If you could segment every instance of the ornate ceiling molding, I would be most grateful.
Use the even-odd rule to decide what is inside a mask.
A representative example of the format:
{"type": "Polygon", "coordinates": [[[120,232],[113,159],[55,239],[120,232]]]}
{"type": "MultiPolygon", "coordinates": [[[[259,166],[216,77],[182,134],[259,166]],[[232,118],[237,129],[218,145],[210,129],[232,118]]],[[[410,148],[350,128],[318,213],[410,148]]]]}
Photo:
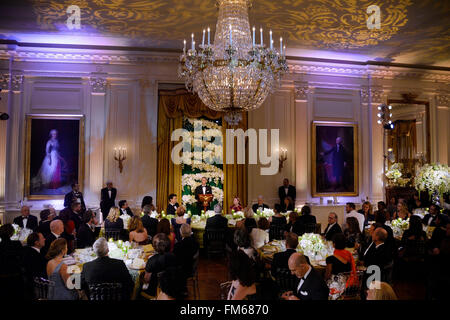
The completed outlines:
{"type": "MultiPolygon", "coordinates": [[[[21,91],[22,89],[23,79],[23,75],[13,75],[12,77],[12,81],[11,85],[12,91],[21,91]]],[[[0,86],[2,90],[9,90],[10,75],[8,74],[1,74],[0,77],[0,86]]]]}
{"type": "Polygon", "coordinates": [[[370,99],[371,104],[379,104],[383,103],[384,99],[384,90],[380,87],[371,87],[365,86],[363,87],[362,87],[360,92],[361,94],[361,102],[365,104],[368,104],[370,99]]]}

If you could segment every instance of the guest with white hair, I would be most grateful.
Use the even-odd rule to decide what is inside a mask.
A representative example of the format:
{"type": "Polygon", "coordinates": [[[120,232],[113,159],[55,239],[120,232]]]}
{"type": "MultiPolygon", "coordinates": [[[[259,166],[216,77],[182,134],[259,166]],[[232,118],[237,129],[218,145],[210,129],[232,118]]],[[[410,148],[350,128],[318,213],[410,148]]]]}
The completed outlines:
{"type": "Polygon", "coordinates": [[[30,214],[30,207],[28,206],[23,206],[21,209],[21,215],[17,217],[13,220],[13,223],[18,225],[21,228],[26,228],[34,231],[37,229],[38,225],[38,221],[36,216],[30,214]]]}
{"type": "Polygon", "coordinates": [[[266,203],[265,205],[262,195],[259,195],[257,201],[257,203],[252,206],[252,210],[255,212],[257,212],[259,209],[261,212],[265,209],[268,209],[269,207],[266,203]]]}
{"type": "Polygon", "coordinates": [[[40,250],[42,250],[42,254],[45,256],[49,249],[52,242],[57,239],[61,238],[65,238],[67,237],[63,237],[64,230],[64,226],[63,221],[59,220],[55,220],[51,221],[50,226],[50,232],[45,238],[45,246],[40,250]]]}
{"type": "Polygon", "coordinates": [[[81,275],[81,281],[82,287],[88,295],[89,291],[89,285],[107,283],[120,283],[122,286],[122,299],[126,300],[130,299],[132,290],[134,286],[131,276],[125,264],[122,260],[114,259],[108,256],[109,251],[108,247],[108,243],[106,239],[102,237],[95,241],[93,245],[93,250],[97,257],[98,258],[90,262],[84,263],[81,275]]]}

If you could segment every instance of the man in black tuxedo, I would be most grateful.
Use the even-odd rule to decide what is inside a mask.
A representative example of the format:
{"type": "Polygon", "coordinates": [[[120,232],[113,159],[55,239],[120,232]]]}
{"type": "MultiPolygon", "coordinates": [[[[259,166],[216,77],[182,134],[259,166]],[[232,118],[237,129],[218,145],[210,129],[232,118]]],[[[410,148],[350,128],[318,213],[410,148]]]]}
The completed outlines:
{"type": "Polygon", "coordinates": [[[269,209],[269,207],[268,205],[264,203],[263,197],[260,195],[258,198],[257,203],[252,206],[252,209],[255,214],[259,209],[261,212],[265,209],[269,209]]]}
{"type": "Polygon", "coordinates": [[[280,200],[280,204],[283,204],[284,202],[284,198],[289,196],[290,197],[291,197],[295,204],[296,194],[296,188],[293,186],[289,184],[289,180],[286,177],[283,181],[283,185],[279,187],[278,192],[278,193],[280,200]]]}
{"type": "Polygon", "coordinates": [[[13,223],[18,225],[21,228],[26,228],[34,231],[36,230],[38,226],[38,222],[37,217],[34,216],[30,214],[30,208],[27,206],[23,206],[21,209],[21,216],[17,217],[13,220],[13,223]]]}
{"type": "Polygon", "coordinates": [[[277,272],[280,270],[289,270],[288,261],[291,255],[296,252],[296,249],[298,245],[298,235],[294,233],[290,232],[286,236],[286,251],[280,252],[274,254],[271,266],[271,273],[273,277],[277,278],[277,272]]]}
{"type": "Polygon", "coordinates": [[[45,245],[41,250],[41,251],[45,258],[45,256],[50,246],[53,241],[59,238],[63,238],[67,240],[69,236],[65,234],[64,229],[64,225],[62,221],[58,219],[54,219],[50,224],[50,232],[45,238],[45,245]]]}
{"type": "Polygon", "coordinates": [[[45,239],[42,233],[38,233],[34,232],[28,236],[27,241],[27,246],[24,247],[23,252],[23,261],[25,281],[28,295],[31,299],[33,296],[33,286],[35,277],[43,278],[47,278],[46,268],[47,262],[45,258],[41,252],[41,250],[45,245],[45,239]]]}
{"type": "Polygon", "coordinates": [[[177,202],[177,198],[176,194],[173,194],[173,193],[169,195],[169,202],[167,206],[167,210],[166,214],[169,215],[175,215],[176,213],[177,208],[178,210],[179,205],[177,202]]]}
{"type": "Polygon", "coordinates": [[[227,242],[231,241],[230,235],[228,227],[228,219],[223,216],[222,215],[222,208],[220,204],[215,204],[214,209],[215,214],[214,216],[207,219],[205,227],[205,232],[203,238],[204,244],[206,248],[207,240],[206,234],[208,230],[223,230],[226,232],[227,236],[227,242]]]}
{"type": "Polygon", "coordinates": [[[143,210],[144,215],[141,219],[144,227],[147,231],[147,234],[151,236],[153,238],[156,234],[157,229],[158,221],[157,219],[150,216],[152,207],[149,204],[144,206],[142,210],[143,210]]]}
{"type": "Polygon", "coordinates": [[[115,206],[115,202],[117,193],[117,189],[113,187],[113,183],[111,182],[107,182],[106,187],[106,188],[101,189],[101,200],[100,205],[101,211],[104,217],[106,218],[110,211],[111,207],[115,206]]]}
{"type": "Polygon", "coordinates": [[[381,227],[379,227],[373,231],[372,236],[372,243],[368,246],[363,255],[364,266],[368,267],[374,265],[378,266],[382,272],[393,260],[392,252],[390,248],[385,244],[388,234],[386,230],[381,227]]]}
{"type": "Polygon", "coordinates": [[[212,194],[212,189],[211,187],[207,185],[207,179],[206,177],[202,177],[201,182],[203,183],[195,189],[195,197],[198,202],[197,203],[197,209],[199,214],[203,208],[203,203],[200,201],[199,196],[201,194],[212,194]]]}
{"type": "Polygon", "coordinates": [[[80,203],[81,203],[81,208],[83,212],[87,209],[86,208],[82,192],[79,191],[79,183],[75,183],[71,185],[73,190],[65,195],[64,203],[64,207],[66,208],[70,207],[73,202],[76,201],[80,203]]]}
{"type": "Polygon", "coordinates": [[[122,260],[114,259],[108,257],[108,244],[105,238],[100,238],[94,242],[93,249],[98,258],[90,262],[84,263],[81,275],[81,287],[89,294],[89,285],[93,284],[112,283],[118,283],[122,284],[122,300],[129,300],[134,286],[131,276],[125,264],[122,260]]]}
{"type": "Polygon", "coordinates": [[[305,301],[320,300],[328,300],[329,292],[329,288],[321,275],[309,264],[307,259],[303,254],[296,252],[290,256],[288,263],[291,273],[300,279],[295,294],[291,291],[282,294],[281,298],[285,300],[301,300],[305,301]]]}
{"type": "Polygon", "coordinates": [[[429,206],[429,213],[425,215],[422,221],[422,223],[426,226],[434,226],[435,228],[436,224],[435,221],[437,217],[440,212],[440,208],[437,205],[433,204],[429,206]]]}
{"type": "Polygon", "coordinates": [[[82,207],[80,203],[75,201],[70,205],[71,206],[60,211],[59,215],[62,216],[67,216],[73,221],[75,225],[75,229],[78,230],[79,227],[82,223],[82,215],[83,217],[82,207]]]}
{"type": "Polygon", "coordinates": [[[344,140],[340,137],[336,137],[336,145],[328,151],[319,153],[322,156],[332,153],[332,165],[333,175],[336,180],[335,190],[336,189],[341,186],[345,186],[345,181],[344,177],[345,173],[345,168],[347,167],[347,163],[348,153],[342,144],[344,140]]]}
{"type": "Polygon", "coordinates": [[[340,226],[337,222],[338,218],[336,213],[332,212],[331,212],[328,217],[328,224],[325,230],[324,235],[327,241],[332,241],[335,234],[342,233],[342,230],[340,226]]]}
{"type": "Polygon", "coordinates": [[[99,229],[94,228],[97,222],[92,211],[89,210],[84,213],[83,218],[83,222],[80,226],[77,232],[77,248],[82,248],[91,247],[95,241],[95,240],[98,235],[99,229]]]}
{"type": "Polygon", "coordinates": [[[126,200],[120,200],[119,203],[120,215],[127,214],[131,217],[135,216],[134,215],[131,209],[130,209],[126,200]]]}

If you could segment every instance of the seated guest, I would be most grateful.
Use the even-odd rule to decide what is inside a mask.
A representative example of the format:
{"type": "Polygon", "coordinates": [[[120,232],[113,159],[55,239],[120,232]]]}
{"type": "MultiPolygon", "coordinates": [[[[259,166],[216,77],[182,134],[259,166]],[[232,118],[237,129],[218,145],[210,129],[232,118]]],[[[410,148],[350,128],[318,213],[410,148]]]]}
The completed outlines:
{"type": "Polygon", "coordinates": [[[75,201],[70,205],[70,206],[60,211],[59,215],[60,219],[62,217],[66,217],[66,220],[72,220],[75,226],[75,230],[78,230],[79,227],[82,223],[82,208],[80,203],[75,201]]]}
{"type": "Polygon", "coordinates": [[[359,223],[357,219],[353,217],[348,217],[346,220],[346,227],[344,230],[344,235],[346,239],[346,247],[350,248],[354,248],[356,243],[360,243],[362,240],[362,234],[360,229],[359,228],[359,223]]]}
{"type": "Polygon", "coordinates": [[[107,283],[120,283],[122,286],[122,300],[129,300],[134,286],[134,284],[130,274],[124,262],[121,260],[108,257],[108,241],[104,238],[100,238],[93,243],[93,250],[97,257],[95,260],[85,263],[81,275],[81,284],[86,293],[89,294],[89,285],[107,283]]]}
{"type": "Polygon", "coordinates": [[[384,282],[377,281],[373,281],[369,286],[368,288],[367,295],[367,300],[398,300],[396,295],[393,289],[388,283],[384,282]]]}
{"type": "Polygon", "coordinates": [[[328,300],[329,293],[329,289],[325,281],[319,273],[309,264],[307,259],[303,254],[296,252],[291,255],[288,261],[289,268],[292,274],[300,279],[295,293],[289,291],[282,294],[281,298],[285,300],[302,300],[306,301],[319,300],[328,300]]]}
{"type": "Polygon", "coordinates": [[[67,288],[68,278],[69,280],[70,275],[67,271],[67,265],[63,263],[63,259],[67,252],[67,241],[62,238],[53,241],[51,244],[46,257],[49,260],[46,268],[48,279],[54,283],[54,286],[49,286],[48,296],[48,300],[78,300],[78,294],[75,290],[67,288]]]}
{"type": "Polygon", "coordinates": [[[251,242],[252,247],[258,249],[265,245],[265,244],[269,242],[269,237],[268,230],[270,225],[268,221],[265,217],[261,217],[258,221],[257,223],[257,227],[253,227],[251,230],[250,234],[251,242]]]}
{"type": "Polygon", "coordinates": [[[190,225],[191,223],[191,218],[184,218],[184,213],[185,215],[186,210],[184,206],[181,206],[177,208],[176,213],[176,218],[172,218],[171,220],[171,224],[175,233],[177,241],[181,241],[182,238],[180,232],[180,228],[183,224],[187,224],[190,225]]]}
{"type": "Polygon", "coordinates": [[[392,262],[392,251],[384,244],[388,236],[387,231],[380,227],[373,232],[372,237],[372,243],[366,250],[363,257],[364,264],[367,268],[372,265],[375,265],[379,267],[383,276],[383,271],[386,266],[392,262]]]}
{"type": "Polygon", "coordinates": [[[34,231],[36,230],[38,226],[38,221],[36,216],[30,214],[30,207],[24,205],[21,209],[21,215],[13,220],[13,223],[17,225],[21,228],[24,228],[29,229],[34,231]]]}
{"type": "Polygon", "coordinates": [[[425,205],[420,199],[420,195],[418,191],[414,191],[416,192],[413,194],[413,198],[408,202],[408,207],[411,212],[412,212],[416,209],[425,207],[425,205]]]}
{"type": "Polygon", "coordinates": [[[129,241],[132,242],[138,243],[140,245],[146,245],[148,242],[148,234],[146,230],[143,225],[142,221],[139,217],[135,216],[129,220],[129,241]]]}
{"type": "Polygon", "coordinates": [[[407,239],[408,240],[419,240],[426,241],[427,237],[427,236],[424,230],[423,232],[422,222],[419,216],[412,215],[410,219],[409,224],[409,229],[405,230],[402,236],[402,243],[405,243],[407,239]]]}
{"type": "Polygon", "coordinates": [[[167,206],[167,210],[166,214],[169,215],[175,215],[178,208],[179,208],[179,204],[177,202],[177,198],[176,194],[173,194],[173,193],[169,195],[169,202],[167,206]]]}
{"type": "Polygon", "coordinates": [[[387,220],[391,220],[388,213],[386,205],[384,201],[379,201],[377,204],[377,209],[374,214],[376,221],[376,218],[378,214],[382,214],[385,215],[386,219],[387,220]]]}
{"type": "Polygon", "coordinates": [[[287,223],[286,217],[281,214],[281,206],[278,204],[277,203],[274,207],[274,215],[269,218],[269,221],[271,225],[275,225],[277,226],[284,227],[288,224],[287,223]]]}
{"type": "Polygon", "coordinates": [[[281,212],[286,213],[284,212],[293,211],[294,209],[294,203],[293,199],[289,196],[288,196],[286,197],[285,197],[281,205],[281,212]]]}
{"type": "Polygon", "coordinates": [[[166,234],[170,242],[170,252],[173,252],[174,247],[176,240],[176,236],[174,231],[170,224],[169,220],[165,218],[164,218],[160,220],[157,227],[157,233],[162,233],[166,234]]]}
{"type": "Polygon", "coordinates": [[[244,219],[238,220],[236,223],[235,227],[238,228],[245,228],[245,223],[246,219],[254,219],[254,216],[255,214],[251,207],[247,207],[243,209],[244,217],[244,219]]]}
{"type": "Polygon", "coordinates": [[[258,259],[258,255],[256,250],[251,246],[251,241],[249,233],[244,229],[237,229],[234,234],[234,241],[236,245],[238,250],[241,250],[247,254],[251,259],[255,261],[258,259]]]}
{"type": "Polygon", "coordinates": [[[42,278],[47,278],[46,269],[47,262],[45,258],[41,253],[41,249],[45,246],[45,240],[44,236],[40,233],[34,232],[27,237],[27,245],[23,249],[23,265],[25,273],[24,275],[25,277],[26,288],[28,296],[32,299],[33,297],[34,277],[42,278]]]}
{"type": "Polygon", "coordinates": [[[306,225],[316,224],[316,218],[311,213],[311,208],[308,206],[303,206],[301,210],[301,213],[299,217],[296,221],[293,227],[293,232],[299,235],[299,236],[303,235],[306,231],[306,225]]]}
{"type": "Polygon", "coordinates": [[[64,232],[63,234],[68,243],[68,252],[70,253],[74,251],[74,243],[76,234],[76,230],[74,221],[72,220],[71,219],[71,212],[66,210],[62,210],[59,215],[58,219],[59,219],[63,222],[64,228],[64,232]]]}
{"type": "Polygon", "coordinates": [[[355,243],[355,249],[356,249],[358,253],[359,259],[358,263],[362,265],[363,263],[363,257],[366,252],[373,246],[372,236],[374,232],[377,228],[382,228],[382,225],[378,223],[372,223],[368,229],[367,235],[363,233],[362,241],[359,243],[355,243]]]}
{"type": "Polygon", "coordinates": [[[144,214],[141,219],[144,227],[147,231],[147,234],[152,238],[156,235],[156,231],[158,223],[157,219],[150,216],[151,214],[152,208],[151,210],[151,205],[147,205],[143,207],[143,214],[144,214]]]}
{"type": "Polygon", "coordinates": [[[233,204],[234,205],[230,206],[230,210],[235,212],[242,211],[243,209],[243,207],[240,200],[236,195],[233,199],[233,204]]]}
{"type": "Polygon", "coordinates": [[[269,207],[268,205],[264,203],[263,197],[260,195],[259,194],[257,201],[257,203],[252,206],[252,208],[253,212],[257,212],[258,210],[263,213],[264,209],[268,209],[269,207]]]}
{"type": "Polygon", "coordinates": [[[293,232],[293,228],[295,224],[299,217],[298,213],[296,211],[292,211],[289,213],[288,220],[289,221],[286,227],[286,230],[289,232],[293,232]]]}
{"type": "Polygon", "coordinates": [[[369,201],[365,201],[362,206],[362,209],[357,211],[361,214],[364,215],[365,219],[365,225],[369,225],[368,224],[369,221],[373,221],[375,220],[375,216],[373,212],[373,208],[371,203],[369,201]]]}
{"type": "Polygon", "coordinates": [[[229,267],[230,273],[232,279],[232,283],[228,295],[227,300],[251,300],[256,299],[258,291],[256,283],[256,269],[252,260],[251,260],[243,251],[239,250],[232,253],[230,259],[229,267]]]}
{"type": "Polygon", "coordinates": [[[340,233],[334,235],[333,241],[334,253],[330,256],[326,258],[326,267],[325,280],[331,279],[331,275],[336,275],[340,273],[354,271],[356,272],[356,268],[354,259],[352,255],[349,251],[345,249],[347,240],[344,234],[340,233]]]}
{"type": "Polygon", "coordinates": [[[157,289],[158,285],[158,273],[162,272],[171,267],[177,267],[177,260],[174,254],[170,253],[170,241],[166,234],[160,233],[153,236],[152,244],[156,254],[149,258],[146,265],[145,270],[144,282],[149,284],[149,288],[145,292],[152,296],[156,296],[157,289]]]}
{"type": "MultiPolygon", "coordinates": [[[[56,219],[50,223],[50,234],[47,235],[45,239],[45,245],[41,250],[43,255],[46,256],[47,252],[49,249],[52,242],[57,239],[62,238],[66,238],[69,236],[64,232],[64,225],[62,220],[56,219]]],[[[67,238],[66,240],[67,243],[67,238]]]]}
{"type": "Polygon", "coordinates": [[[183,282],[183,279],[181,279],[177,268],[170,267],[160,273],[159,273],[158,277],[160,292],[158,295],[157,300],[177,300],[177,297],[182,297],[181,292],[183,289],[180,290],[180,282],[183,282]]]}
{"type": "Polygon", "coordinates": [[[409,212],[407,204],[405,200],[404,199],[400,199],[397,205],[397,208],[395,212],[394,211],[393,219],[397,219],[401,218],[403,220],[407,220],[411,215],[411,213],[409,212]]]}
{"type": "Polygon", "coordinates": [[[345,218],[345,222],[348,217],[354,217],[358,220],[359,224],[360,230],[364,230],[365,219],[364,215],[356,211],[355,207],[356,208],[354,203],[350,202],[349,201],[346,205],[346,213],[344,217],[345,218]]]}
{"type": "Polygon", "coordinates": [[[271,272],[272,276],[276,278],[279,270],[289,270],[288,261],[291,255],[296,252],[296,249],[298,245],[298,235],[294,233],[290,232],[286,236],[286,251],[280,252],[274,254],[271,266],[271,272]]]}
{"type": "Polygon", "coordinates": [[[449,224],[449,220],[448,216],[442,214],[438,214],[435,220],[435,221],[436,226],[432,234],[431,238],[429,242],[429,246],[431,250],[430,254],[435,255],[439,254],[439,248],[440,248],[443,241],[446,236],[447,225],[449,224]]]}
{"type": "Polygon", "coordinates": [[[394,251],[396,247],[395,239],[394,238],[393,231],[391,227],[385,224],[386,222],[386,215],[384,215],[380,213],[376,216],[376,220],[375,221],[377,224],[379,226],[386,230],[386,231],[388,235],[386,240],[385,243],[386,246],[392,250],[390,251],[394,251]]]}
{"type": "Polygon", "coordinates": [[[105,231],[120,231],[124,229],[123,219],[120,218],[121,214],[121,209],[120,211],[118,207],[111,207],[111,208],[107,217],[106,216],[104,227],[105,227],[105,231]]]}
{"type": "Polygon", "coordinates": [[[410,217],[409,228],[405,230],[402,236],[400,247],[398,253],[400,260],[396,261],[396,267],[401,273],[404,266],[405,267],[404,263],[415,260],[422,260],[425,256],[425,250],[420,250],[420,245],[419,247],[418,242],[423,242],[423,248],[425,248],[425,242],[427,239],[427,235],[423,230],[422,219],[418,216],[414,215],[410,217]]]}
{"type": "MultiPolygon", "coordinates": [[[[203,238],[203,242],[206,247],[207,241],[206,233],[210,230],[224,230],[227,236],[229,232],[228,227],[228,219],[223,216],[222,215],[222,208],[220,204],[215,204],[214,209],[215,214],[214,216],[207,219],[205,227],[205,232],[203,238]]],[[[232,243],[232,240],[228,241],[232,243]]],[[[228,237],[231,238],[231,235],[228,237]]]]}
{"type": "Polygon", "coordinates": [[[331,242],[335,234],[342,233],[342,230],[337,221],[338,218],[336,213],[332,212],[331,212],[328,217],[328,224],[325,230],[324,235],[326,240],[331,242]]]}
{"type": "Polygon", "coordinates": [[[180,232],[182,239],[175,244],[173,252],[177,259],[178,263],[182,268],[184,274],[185,280],[193,275],[193,271],[194,257],[198,254],[199,250],[199,246],[198,244],[192,235],[191,227],[187,224],[181,224],[180,232]]]}
{"type": "MultiPolygon", "coordinates": [[[[50,209],[45,209],[40,212],[40,218],[39,225],[37,228],[37,232],[39,232],[43,234],[44,236],[49,234],[50,232],[50,225],[51,221],[56,217],[51,213],[50,209]]],[[[55,210],[52,207],[53,211],[55,210]]]]}
{"type": "Polygon", "coordinates": [[[14,233],[14,227],[10,224],[7,224],[0,226],[0,296],[1,300],[24,299],[24,287],[22,267],[23,255],[23,248],[20,241],[10,240],[14,233]]]}
{"type": "Polygon", "coordinates": [[[389,217],[389,220],[392,220],[394,218],[394,214],[397,209],[397,199],[395,197],[391,197],[389,200],[389,204],[388,204],[386,209],[388,213],[389,214],[385,217],[389,217]]]}
{"type": "Polygon", "coordinates": [[[425,215],[422,221],[422,223],[426,226],[436,226],[436,225],[435,221],[437,216],[440,212],[440,208],[437,205],[433,204],[429,206],[429,213],[425,215]]]}
{"type": "Polygon", "coordinates": [[[150,196],[145,196],[142,201],[141,208],[142,209],[147,205],[149,205],[151,211],[155,211],[155,208],[153,204],[153,198],[150,196]]]}
{"type": "Polygon", "coordinates": [[[83,218],[83,224],[79,228],[77,234],[77,248],[82,248],[91,247],[95,241],[96,237],[98,236],[99,230],[95,228],[97,221],[95,218],[94,214],[90,209],[84,213],[83,218]]]}
{"type": "Polygon", "coordinates": [[[126,214],[130,216],[131,217],[135,216],[134,215],[132,211],[129,207],[128,202],[125,200],[120,200],[118,204],[119,206],[120,211],[120,215],[126,214]]]}

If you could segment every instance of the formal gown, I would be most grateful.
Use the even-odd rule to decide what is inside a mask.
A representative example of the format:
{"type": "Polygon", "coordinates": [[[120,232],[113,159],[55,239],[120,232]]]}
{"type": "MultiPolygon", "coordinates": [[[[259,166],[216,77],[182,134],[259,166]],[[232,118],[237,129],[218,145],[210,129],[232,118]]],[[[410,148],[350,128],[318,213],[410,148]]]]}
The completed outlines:
{"type": "Polygon", "coordinates": [[[59,152],[59,144],[58,140],[48,140],[46,148],[46,156],[45,156],[40,169],[38,173],[37,177],[45,188],[54,189],[58,189],[61,185],[61,164],[59,152]]]}
{"type": "Polygon", "coordinates": [[[63,263],[64,262],[60,262],[53,272],[49,277],[49,280],[53,282],[54,286],[49,286],[48,297],[49,300],[78,300],[78,293],[74,290],[69,290],[66,286],[60,274],[60,270],[63,263]]]}

